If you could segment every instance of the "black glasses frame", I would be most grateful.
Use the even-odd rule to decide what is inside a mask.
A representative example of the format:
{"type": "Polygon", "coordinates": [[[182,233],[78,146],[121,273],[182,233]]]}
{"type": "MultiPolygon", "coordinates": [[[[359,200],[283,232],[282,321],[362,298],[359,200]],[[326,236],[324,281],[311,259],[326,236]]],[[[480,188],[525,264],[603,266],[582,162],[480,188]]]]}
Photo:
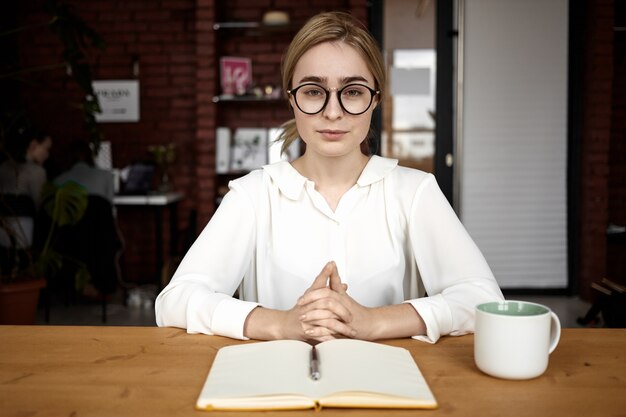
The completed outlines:
{"type": "MultiPolygon", "coordinates": [[[[328,103],[332,90],[316,83],[305,83],[293,89],[287,90],[287,93],[293,97],[296,105],[300,111],[308,115],[314,115],[323,111],[328,103]],[[316,86],[327,92],[324,103],[318,112],[307,112],[302,109],[298,103],[296,96],[298,90],[306,86],[316,86]]],[[[337,98],[341,108],[345,112],[351,115],[359,115],[365,113],[371,106],[375,95],[380,94],[380,90],[375,90],[365,85],[356,83],[353,83],[336,90],[337,98]],[[369,104],[362,112],[356,113],[352,113],[345,108],[341,99],[341,93],[346,89],[353,86],[363,87],[370,91],[371,95],[369,104]]]]}

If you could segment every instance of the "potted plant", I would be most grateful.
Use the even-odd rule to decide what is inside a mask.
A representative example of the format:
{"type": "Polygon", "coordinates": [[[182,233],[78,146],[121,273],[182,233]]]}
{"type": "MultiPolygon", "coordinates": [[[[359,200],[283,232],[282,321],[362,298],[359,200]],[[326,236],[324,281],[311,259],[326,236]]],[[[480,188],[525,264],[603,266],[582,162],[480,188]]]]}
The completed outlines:
{"type": "MultiPolygon", "coordinates": [[[[60,186],[49,183],[44,187],[42,209],[45,213],[46,222],[38,223],[47,225],[45,233],[41,233],[40,245],[35,245],[29,248],[24,248],[17,245],[7,249],[9,261],[4,270],[0,272],[0,324],[33,324],[39,297],[39,293],[49,280],[54,278],[65,263],[72,263],[75,267],[76,273],[74,278],[76,287],[83,287],[90,279],[89,272],[84,264],[56,250],[55,245],[58,229],[64,226],[76,224],[82,219],[88,204],[88,198],[86,190],[81,186],[71,181],[60,186]]],[[[20,231],[11,228],[5,223],[5,230],[9,236],[17,236],[10,241],[17,242],[20,231]]]]}

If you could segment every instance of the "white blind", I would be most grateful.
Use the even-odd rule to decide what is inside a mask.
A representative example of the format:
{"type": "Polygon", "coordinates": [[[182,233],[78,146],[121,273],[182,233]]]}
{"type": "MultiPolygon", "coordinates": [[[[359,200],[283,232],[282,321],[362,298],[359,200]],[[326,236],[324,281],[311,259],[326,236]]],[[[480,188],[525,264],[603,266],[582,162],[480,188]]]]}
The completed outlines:
{"type": "Polygon", "coordinates": [[[564,288],[567,284],[567,215],[566,207],[568,6],[567,0],[466,0],[464,4],[464,106],[462,136],[460,207],[462,221],[485,255],[498,281],[503,288],[564,288]]]}

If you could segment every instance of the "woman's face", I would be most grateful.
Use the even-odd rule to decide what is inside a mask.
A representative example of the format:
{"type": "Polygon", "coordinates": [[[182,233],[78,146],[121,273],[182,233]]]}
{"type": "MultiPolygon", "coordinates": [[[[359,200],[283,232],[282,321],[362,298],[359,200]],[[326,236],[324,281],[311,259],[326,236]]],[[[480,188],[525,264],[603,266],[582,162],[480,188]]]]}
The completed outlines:
{"type": "MultiPolygon", "coordinates": [[[[368,135],[372,113],[377,103],[377,96],[375,96],[369,108],[361,115],[353,115],[345,111],[340,105],[336,91],[350,84],[360,84],[375,90],[374,78],[365,62],[353,47],[341,42],[327,42],[314,46],[302,56],[296,65],[292,82],[292,90],[304,84],[314,83],[332,91],[324,109],[316,114],[307,114],[299,109],[292,94],[289,101],[294,110],[295,120],[300,137],[307,144],[306,153],[310,152],[327,157],[345,156],[354,153],[361,153],[360,144],[368,135]]],[[[343,91],[344,107],[349,101],[356,91],[343,91]]],[[[319,90],[305,94],[319,95],[319,90]]],[[[371,95],[367,90],[367,100],[371,95]]]]}
{"type": "Polygon", "coordinates": [[[50,150],[52,145],[52,139],[48,136],[41,142],[34,140],[32,141],[29,147],[27,155],[31,161],[41,165],[48,159],[50,150]]]}

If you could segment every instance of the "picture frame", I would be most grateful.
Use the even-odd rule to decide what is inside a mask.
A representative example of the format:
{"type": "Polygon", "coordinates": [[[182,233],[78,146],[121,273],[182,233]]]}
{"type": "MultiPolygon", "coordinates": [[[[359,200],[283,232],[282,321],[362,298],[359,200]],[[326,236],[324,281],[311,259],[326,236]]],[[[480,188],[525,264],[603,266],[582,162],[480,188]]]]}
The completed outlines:
{"type": "Polygon", "coordinates": [[[251,58],[226,56],[220,58],[220,82],[223,96],[243,95],[247,92],[252,82],[252,65],[251,58]]]}
{"type": "Polygon", "coordinates": [[[230,171],[236,172],[241,171],[249,171],[261,167],[267,163],[268,159],[268,134],[267,129],[261,128],[240,128],[235,131],[232,141],[230,164],[230,171]]]}

